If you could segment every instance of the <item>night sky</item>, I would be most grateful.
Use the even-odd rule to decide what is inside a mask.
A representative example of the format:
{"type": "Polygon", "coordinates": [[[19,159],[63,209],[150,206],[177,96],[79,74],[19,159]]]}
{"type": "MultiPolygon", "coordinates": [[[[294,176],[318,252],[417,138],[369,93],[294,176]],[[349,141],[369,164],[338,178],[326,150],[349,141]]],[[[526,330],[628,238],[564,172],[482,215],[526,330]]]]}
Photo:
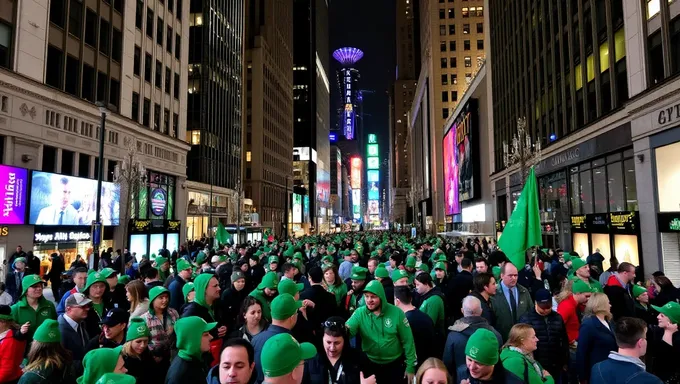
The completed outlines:
{"type": "MultiPolygon", "coordinates": [[[[396,46],[395,37],[395,19],[396,5],[394,0],[329,0],[330,34],[330,53],[341,47],[356,47],[364,51],[364,56],[355,66],[361,73],[360,89],[374,91],[373,95],[364,93],[364,137],[369,133],[378,133],[381,152],[386,152],[389,132],[388,90],[392,87],[395,75],[396,46]]],[[[331,56],[331,99],[332,126],[334,129],[337,118],[336,110],[340,102],[336,75],[339,65],[331,56]]]]}

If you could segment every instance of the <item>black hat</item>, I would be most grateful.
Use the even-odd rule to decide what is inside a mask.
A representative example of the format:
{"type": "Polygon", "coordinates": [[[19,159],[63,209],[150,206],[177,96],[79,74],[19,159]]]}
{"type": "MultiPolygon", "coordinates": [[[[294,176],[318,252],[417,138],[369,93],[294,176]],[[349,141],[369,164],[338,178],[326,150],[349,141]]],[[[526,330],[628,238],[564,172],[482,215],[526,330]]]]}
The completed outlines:
{"type": "Polygon", "coordinates": [[[105,316],[101,320],[101,324],[111,327],[123,323],[127,323],[129,319],[129,313],[121,308],[113,308],[107,312],[105,316]]]}
{"type": "Polygon", "coordinates": [[[549,291],[543,288],[537,291],[535,295],[536,304],[538,304],[540,308],[547,309],[551,307],[552,307],[552,296],[549,291]]]}
{"type": "Polygon", "coordinates": [[[11,307],[8,305],[0,305],[0,320],[9,320],[13,319],[12,314],[11,307]]]}

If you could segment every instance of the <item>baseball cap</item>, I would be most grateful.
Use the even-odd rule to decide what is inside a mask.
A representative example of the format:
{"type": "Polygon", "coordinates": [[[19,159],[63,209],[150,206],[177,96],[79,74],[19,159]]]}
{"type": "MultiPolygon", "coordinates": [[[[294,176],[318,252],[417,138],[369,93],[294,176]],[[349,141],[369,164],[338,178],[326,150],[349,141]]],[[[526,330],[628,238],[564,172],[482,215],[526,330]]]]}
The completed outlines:
{"type": "Polygon", "coordinates": [[[302,360],[308,360],[316,356],[316,349],[312,343],[300,343],[289,334],[284,333],[273,336],[265,342],[261,357],[261,363],[263,372],[266,377],[271,378],[281,377],[290,373],[299,365],[302,360]]]}
{"type": "Polygon", "coordinates": [[[661,307],[652,305],[651,307],[658,312],[664,314],[674,324],[680,323],[680,304],[674,301],[671,301],[661,307]]]}
{"type": "Polygon", "coordinates": [[[280,294],[287,293],[293,296],[300,292],[304,289],[304,284],[300,283],[297,283],[293,280],[290,279],[280,280],[278,287],[278,291],[280,294]]]}
{"type": "Polygon", "coordinates": [[[127,323],[129,319],[129,313],[120,308],[113,308],[107,312],[100,322],[102,324],[110,327],[118,325],[122,323],[127,323]]]}
{"type": "Polygon", "coordinates": [[[103,268],[100,273],[105,277],[103,278],[109,278],[113,275],[118,273],[119,272],[111,268],[103,268]]]}
{"type": "Polygon", "coordinates": [[[536,303],[539,307],[543,309],[547,309],[552,307],[552,297],[549,291],[545,289],[540,289],[536,292],[535,297],[536,303]]]}
{"type": "Polygon", "coordinates": [[[92,303],[93,302],[84,295],[85,294],[79,293],[72,293],[66,300],[65,306],[68,307],[80,307],[88,305],[92,303]]]}
{"type": "Polygon", "coordinates": [[[278,295],[271,303],[271,315],[272,319],[277,320],[285,320],[291,317],[296,314],[298,310],[302,305],[302,301],[296,301],[293,296],[287,293],[283,293],[278,295]]]}

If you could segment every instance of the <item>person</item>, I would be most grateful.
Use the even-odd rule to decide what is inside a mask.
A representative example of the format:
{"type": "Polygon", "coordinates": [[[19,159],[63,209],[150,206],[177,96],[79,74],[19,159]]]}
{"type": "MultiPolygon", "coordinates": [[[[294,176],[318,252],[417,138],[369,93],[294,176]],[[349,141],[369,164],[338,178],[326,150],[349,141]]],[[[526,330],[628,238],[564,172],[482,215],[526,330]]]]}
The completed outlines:
{"type": "Polygon", "coordinates": [[[588,381],[590,378],[591,368],[596,364],[607,359],[610,352],[617,349],[616,340],[611,321],[612,317],[609,301],[605,294],[598,293],[594,293],[587,302],[585,313],[587,317],[583,320],[579,333],[578,344],[575,358],[578,377],[580,381],[588,381]]]}
{"type": "Polygon", "coordinates": [[[23,290],[22,283],[23,278],[29,274],[26,268],[26,261],[25,257],[19,257],[15,259],[13,264],[10,264],[10,270],[7,274],[5,280],[7,292],[12,296],[12,305],[18,301],[23,290]]]}
{"type": "Polygon", "coordinates": [[[160,275],[158,269],[154,268],[149,268],[144,275],[144,280],[147,290],[151,290],[152,288],[160,286],[164,286],[164,282],[160,279],[160,275]]]}
{"type": "MultiPolygon", "coordinates": [[[[305,368],[303,382],[305,384],[325,383],[330,382],[336,384],[359,384],[361,375],[359,363],[359,359],[354,350],[350,347],[349,342],[344,324],[344,320],[340,317],[330,317],[323,323],[322,344],[321,353],[317,354],[314,358],[305,362],[305,368]]],[[[370,377],[374,380],[374,376],[370,377]]]]}
{"type": "Polygon", "coordinates": [[[601,274],[603,271],[603,263],[605,259],[603,255],[600,253],[600,249],[599,248],[595,248],[595,252],[587,257],[585,262],[595,270],[597,274],[601,274]]]}
{"type": "Polygon", "coordinates": [[[325,289],[322,284],[324,277],[321,267],[315,266],[307,270],[308,281],[311,285],[300,293],[300,300],[308,300],[314,303],[314,309],[307,313],[309,323],[312,327],[313,331],[320,335],[321,333],[321,325],[325,320],[338,314],[339,312],[336,297],[325,289]]]}
{"type": "Polygon", "coordinates": [[[267,383],[276,384],[299,384],[302,382],[304,373],[304,366],[303,362],[313,358],[317,353],[315,347],[309,343],[298,343],[290,334],[284,333],[273,336],[268,340],[263,347],[261,368],[264,373],[264,377],[267,383]]]}
{"type": "Polygon", "coordinates": [[[0,305],[0,383],[15,383],[22,375],[21,365],[26,347],[26,341],[25,336],[29,329],[29,324],[23,324],[19,329],[14,321],[11,312],[11,307],[7,305],[0,305]]]}
{"type": "Polygon", "coordinates": [[[504,340],[507,340],[510,330],[525,313],[529,312],[534,305],[529,292],[524,286],[517,284],[518,278],[518,272],[516,267],[511,263],[505,263],[501,268],[501,282],[500,286],[501,292],[491,297],[492,308],[494,312],[495,320],[495,328],[500,333],[504,340]]]}
{"type": "Polygon", "coordinates": [[[125,333],[130,314],[123,309],[117,308],[112,308],[102,319],[102,330],[101,334],[95,336],[90,339],[86,347],[86,352],[98,348],[115,348],[125,343],[125,333]]]}
{"type": "Polygon", "coordinates": [[[284,333],[290,334],[296,323],[298,318],[298,310],[303,304],[297,301],[290,294],[284,293],[276,297],[272,302],[271,311],[272,323],[267,329],[253,337],[252,342],[255,352],[255,358],[257,373],[257,381],[261,383],[264,379],[264,373],[262,370],[261,357],[265,345],[268,340],[276,335],[284,333]]]}
{"type": "Polygon", "coordinates": [[[251,344],[246,340],[236,338],[227,340],[221,353],[219,365],[212,368],[209,373],[207,380],[208,384],[246,384],[250,383],[255,369],[254,354],[254,350],[251,344]]]}
{"type": "Polygon", "coordinates": [[[277,293],[277,289],[279,281],[278,275],[274,272],[267,272],[262,279],[262,280],[253,291],[248,294],[255,298],[261,304],[263,317],[268,322],[272,322],[270,307],[270,303],[277,293]]]}
{"type": "Polygon", "coordinates": [[[581,280],[575,280],[572,284],[572,293],[561,301],[559,303],[557,307],[557,311],[561,316],[564,322],[570,345],[575,346],[578,339],[582,316],[581,311],[588,301],[592,293],[589,285],[581,280]]]}
{"type": "Polygon", "coordinates": [[[127,299],[130,304],[130,318],[140,317],[149,310],[149,301],[147,288],[141,280],[134,280],[125,285],[127,299]]]}
{"type": "Polygon", "coordinates": [[[283,264],[282,269],[282,273],[281,280],[294,280],[295,276],[299,273],[299,270],[296,264],[289,262],[283,264]]]}
{"type": "Polygon", "coordinates": [[[564,322],[560,314],[552,310],[552,297],[549,291],[545,289],[541,289],[536,292],[535,299],[535,308],[521,317],[518,322],[531,325],[534,329],[538,340],[537,349],[534,353],[534,357],[551,375],[557,382],[562,376],[564,371],[568,368],[569,358],[569,340],[564,322]]]}
{"type": "Polygon", "coordinates": [[[0,282],[0,305],[6,305],[10,306],[13,304],[13,300],[11,295],[6,291],[6,286],[4,282],[0,282]]]}
{"type": "Polygon", "coordinates": [[[159,384],[164,383],[165,377],[165,372],[159,370],[156,363],[148,350],[148,346],[150,335],[149,329],[143,319],[139,318],[132,318],[129,323],[125,338],[126,342],[123,346],[121,353],[124,360],[128,375],[135,377],[138,382],[148,384],[159,384]]]}
{"type": "Polygon", "coordinates": [[[614,321],[621,317],[635,317],[635,303],[631,291],[631,285],[635,278],[635,266],[627,262],[620,263],[616,274],[610,276],[603,290],[607,295],[612,306],[611,312],[614,321]]]}
{"type": "Polygon", "coordinates": [[[61,335],[57,321],[49,319],[45,321],[36,330],[28,355],[26,365],[20,378],[17,384],[28,384],[73,383],[75,380],[71,352],[65,349],[61,342],[61,335]]]}
{"type": "Polygon", "coordinates": [[[104,375],[108,373],[119,373],[126,374],[127,370],[124,365],[124,360],[121,352],[123,347],[121,346],[114,349],[110,348],[103,348],[95,349],[87,353],[83,360],[83,367],[84,371],[82,376],[78,378],[77,383],[80,384],[97,384],[98,380],[104,375]]]}
{"type": "Polygon", "coordinates": [[[363,292],[367,282],[367,277],[368,269],[358,266],[352,268],[350,279],[351,291],[350,289],[347,296],[345,299],[345,308],[350,315],[358,308],[365,305],[363,292]]]}
{"type": "Polygon", "coordinates": [[[465,366],[462,371],[457,372],[459,378],[453,382],[464,384],[518,384],[523,382],[511,374],[507,373],[505,369],[499,361],[499,353],[500,345],[497,338],[490,330],[481,328],[475,331],[470,337],[465,346],[465,366]]]}
{"type": "Polygon", "coordinates": [[[448,372],[443,362],[436,358],[431,357],[424,361],[416,373],[416,384],[453,384],[453,381],[448,372]]]}
{"type": "Polygon", "coordinates": [[[233,329],[240,319],[238,317],[242,304],[248,295],[248,291],[246,289],[246,280],[245,275],[242,271],[235,269],[230,276],[231,286],[223,291],[221,295],[220,301],[223,313],[223,320],[228,329],[233,329]]]}
{"type": "Polygon", "coordinates": [[[390,277],[389,273],[384,264],[379,264],[374,272],[374,276],[376,280],[380,281],[384,288],[387,299],[390,304],[394,304],[393,300],[394,296],[394,286],[393,282],[390,277]]]}
{"type": "Polygon", "coordinates": [[[120,284],[118,278],[119,272],[111,268],[106,268],[101,271],[101,273],[106,280],[109,290],[107,297],[110,308],[121,308],[128,312],[130,305],[128,301],[124,284],[120,284]]]}
{"type": "Polygon", "coordinates": [[[647,372],[644,364],[641,359],[646,353],[647,347],[647,342],[646,338],[647,326],[641,319],[626,317],[617,320],[614,326],[614,330],[617,346],[617,350],[609,353],[607,359],[594,365],[591,370],[590,377],[590,384],[624,384],[628,383],[643,384],[662,384],[663,382],[657,377],[647,372]]]}
{"type": "Polygon", "coordinates": [[[355,250],[352,250],[350,253],[345,255],[343,261],[340,265],[339,269],[338,274],[341,280],[344,281],[351,277],[353,267],[355,266],[358,260],[358,256],[355,250]]]}
{"type": "Polygon", "coordinates": [[[653,289],[654,297],[651,301],[654,305],[661,307],[667,303],[671,301],[680,302],[680,289],[676,288],[667,276],[654,276],[651,280],[652,285],[653,289]]]}
{"type": "Polygon", "coordinates": [[[436,341],[435,334],[434,324],[429,316],[412,305],[412,292],[408,287],[404,286],[395,287],[394,296],[395,306],[403,311],[411,327],[418,363],[416,369],[423,361],[429,357],[441,356],[441,348],[433,348],[433,343],[436,341]]]}
{"type": "Polygon", "coordinates": [[[78,211],[75,209],[71,203],[71,194],[72,188],[68,177],[61,177],[58,184],[53,186],[56,190],[52,192],[54,197],[60,197],[57,201],[53,201],[51,205],[45,207],[40,210],[35,223],[37,225],[56,225],[60,226],[65,225],[79,225],[78,211]]]}
{"type": "Polygon", "coordinates": [[[66,312],[58,317],[58,322],[62,345],[72,354],[72,358],[75,366],[79,366],[86,353],[86,348],[90,338],[86,328],[85,320],[87,319],[88,313],[91,309],[91,300],[81,293],[74,293],[67,298],[66,303],[66,312]]]}
{"type": "Polygon", "coordinates": [[[337,269],[334,265],[330,264],[331,265],[324,265],[322,269],[323,275],[323,284],[327,291],[335,296],[337,305],[339,306],[343,304],[344,300],[347,296],[347,286],[341,278],[339,277],[337,269]]]}
{"type": "Polygon", "coordinates": [[[23,325],[29,323],[28,331],[25,335],[28,343],[32,342],[33,334],[36,330],[45,320],[50,319],[56,320],[57,316],[55,307],[53,303],[45,298],[43,294],[43,290],[46,284],[38,275],[27,275],[21,280],[22,291],[18,301],[10,307],[14,321],[18,324],[23,325]]]}
{"type": "Polygon", "coordinates": [[[267,329],[268,325],[269,325],[263,317],[260,303],[255,298],[248,296],[243,302],[241,307],[239,316],[236,324],[241,326],[230,334],[229,338],[240,338],[251,342],[254,337],[261,332],[267,329]]]}
{"type": "Polygon", "coordinates": [[[472,261],[467,258],[463,258],[460,262],[460,272],[455,275],[452,280],[450,286],[450,291],[447,295],[448,306],[454,319],[458,319],[462,316],[461,309],[462,305],[462,301],[474,288],[474,281],[472,273],[472,261]]]}
{"type": "Polygon", "coordinates": [[[647,289],[639,285],[633,284],[632,287],[632,294],[635,301],[635,317],[643,319],[647,324],[652,325],[657,325],[658,323],[656,313],[650,305],[649,295],[647,289]]]}
{"type": "Polygon", "coordinates": [[[21,257],[26,258],[26,254],[23,250],[22,246],[18,245],[17,247],[16,245],[15,251],[10,257],[8,261],[8,265],[13,265],[16,259],[21,257]]]}
{"type": "MultiPolygon", "coordinates": [[[[422,273],[415,277],[415,285],[417,293],[420,295],[420,300],[421,304],[419,310],[431,317],[434,324],[435,336],[435,340],[443,341],[446,331],[446,319],[444,294],[436,287],[434,287],[431,276],[426,273],[422,273]]],[[[443,347],[443,342],[439,345],[443,347]]]]}
{"type": "Polygon", "coordinates": [[[194,281],[195,296],[194,301],[186,306],[183,311],[181,317],[197,316],[209,323],[215,322],[219,325],[212,330],[211,348],[210,351],[213,356],[213,361],[216,363],[219,359],[219,353],[223,339],[227,334],[227,327],[222,321],[219,303],[221,292],[218,279],[213,275],[208,273],[202,273],[194,281]]]}
{"type": "MultiPolygon", "coordinates": [[[[48,273],[45,275],[45,279],[49,280],[54,299],[55,301],[59,302],[61,298],[59,293],[62,282],[62,273],[65,271],[64,262],[57,252],[50,255],[51,263],[48,273]]],[[[38,266],[41,264],[38,258],[38,266]]],[[[33,257],[37,259],[34,255],[33,257]]]]}
{"type": "Polygon", "coordinates": [[[416,356],[412,333],[409,322],[401,310],[387,302],[382,285],[375,280],[368,283],[364,290],[365,305],[358,308],[346,322],[350,337],[360,334],[361,338],[363,351],[366,355],[365,368],[365,374],[369,376],[375,374],[377,382],[393,383],[402,382],[405,373],[409,383],[413,381],[416,363],[416,356]],[[404,366],[404,356],[406,365],[404,366]]]}
{"type": "Polygon", "coordinates": [[[176,269],[177,273],[175,273],[171,282],[168,287],[170,294],[170,308],[172,308],[179,312],[185,302],[183,292],[182,294],[182,289],[185,284],[190,281],[192,274],[192,268],[190,263],[184,259],[178,259],[176,263],[176,269]]]}
{"type": "Polygon", "coordinates": [[[575,272],[571,280],[580,280],[584,282],[589,288],[591,292],[603,292],[603,288],[599,282],[599,281],[591,277],[590,265],[585,261],[579,257],[576,257],[571,260],[571,269],[575,272]]]}
{"type": "Polygon", "coordinates": [[[394,287],[403,286],[409,286],[409,276],[407,272],[401,269],[395,269],[391,274],[391,278],[393,281],[394,287]]]}
{"type": "Polygon", "coordinates": [[[169,307],[169,291],[162,287],[155,287],[150,290],[149,295],[150,305],[149,310],[140,317],[145,321],[150,333],[150,341],[148,347],[154,359],[159,365],[159,369],[166,371],[170,363],[171,350],[174,348],[174,340],[175,336],[174,332],[175,324],[179,317],[178,313],[173,309],[169,307]]]}
{"type": "Polygon", "coordinates": [[[541,366],[540,363],[533,359],[532,354],[537,348],[538,339],[533,328],[529,325],[520,323],[513,326],[509,333],[508,340],[502,349],[500,356],[503,366],[509,372],[523,380],[524,384],[537,384],[541,383],[550,384],[554,384],[554,380],[550,373],[541,366]]]}
{"type": "Polygon", "coordinates": [[[66,309],[65,304],[68,297],[72,294],[84,291],[86,284],[88,275],[88,271],[86,267],[74,269],[72,275],[72,280],[75,285],[71,290],[65,292],[65,293],[61,298],[57,307],[57,314],[60,315],[64,314],[66,309]]]}
{"type": "Polygon", "coordinates": [[[193,302],[195,298],[195,292],[194,283],[190,282],[184,285],[182,289],[182,293],[183,293],[185,299],[185,303],[182,307],[180,312],[178,313],[182,313],[186,306],[193,302]]]}
{"type": "Polygon", "coordinates": [[[501,345],[502,341],[502,337],[488,322],[485,318],[481,316],[482,312],[481,303],[475,296],[468,296],[463,300],[462,309],[463,317],[455,322],[449,329],[450,331],[446,339],[443,356],[443,362],[454,379],[455,379],[466,370],[466,358],[465,352],[468,341],[473,334],[479,329],[486,329],[493,333],[497,339],[497,344],[501,345]]]}
{"type": "Polygon", "coordinates": [[[645,360],[647,367],[647,371],[652,373],[659,377],[664,383],[672,384],[680,382],[680,369],[676,361],[676,357],[680,349],[680,336],[677,332],[680,321],[680,304],[674,301],[669,301],[663,307],[653,306],[654,310],[658,313],[658,325],[648,325],[647,334],[647,352],[645,360]]]}
{"type": "Polygon", "coordinates": [[[177,337],[177,344],[178,354],[173,360],[167,373],[165,383],[168,384],[180,384],[196,382],[198,378],[202,379],[207,377],[209,371],[209,367],[204,360],[203,355],[210,351],[212,338],[211,331],[218,326],[217,322],[208,323],[202,318],[198,316],[189,316],[179,319],[175,324],[175,330],[177,337]]]}
{"type": "Polygon", "coordinates": [[[92,336],[100,334],[101,330],[101,320],[111,307],[110,306],[106,299],[106,295],[109,290],[108,283],[104,275],[99,272],[94,272],[89,274],[86,285],[83,292],[91,302],[91,308],[87,314],[87,318],[85,321],[85,325],[88,335],[92,336]]]}
{"type": "Polygon", "coordinates": [[[489,324],[493,326],[495,322],[495,316],[492,309],[491,298],[497,293],[497,283],[495,278],[489,271],[484,273],[479,273],[474,276],[473,283],[474,288],[470,295],[480,300],[482,311],[481,316],[486,319],[489,324]]]}

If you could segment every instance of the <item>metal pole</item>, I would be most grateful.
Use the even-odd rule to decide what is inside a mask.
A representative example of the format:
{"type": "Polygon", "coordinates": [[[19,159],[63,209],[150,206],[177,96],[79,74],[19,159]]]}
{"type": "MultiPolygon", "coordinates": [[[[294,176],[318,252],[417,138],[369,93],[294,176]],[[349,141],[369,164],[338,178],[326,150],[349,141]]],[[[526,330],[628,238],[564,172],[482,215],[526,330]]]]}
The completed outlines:
{"type": "Polygon", "coordinates": [[[101,101],[96,104],[100,109],[101,115],[100,125],[99,160],[98,164],[97,185],[96,207],[95,216],[95,225],[99,234],[98,238],[94,239],[93,249],[96,256],[99,256],[99,248],[103,234],[101,230],[101,200],[103,172],[105,135],[106,111],[106,107],[101,101]]]}

